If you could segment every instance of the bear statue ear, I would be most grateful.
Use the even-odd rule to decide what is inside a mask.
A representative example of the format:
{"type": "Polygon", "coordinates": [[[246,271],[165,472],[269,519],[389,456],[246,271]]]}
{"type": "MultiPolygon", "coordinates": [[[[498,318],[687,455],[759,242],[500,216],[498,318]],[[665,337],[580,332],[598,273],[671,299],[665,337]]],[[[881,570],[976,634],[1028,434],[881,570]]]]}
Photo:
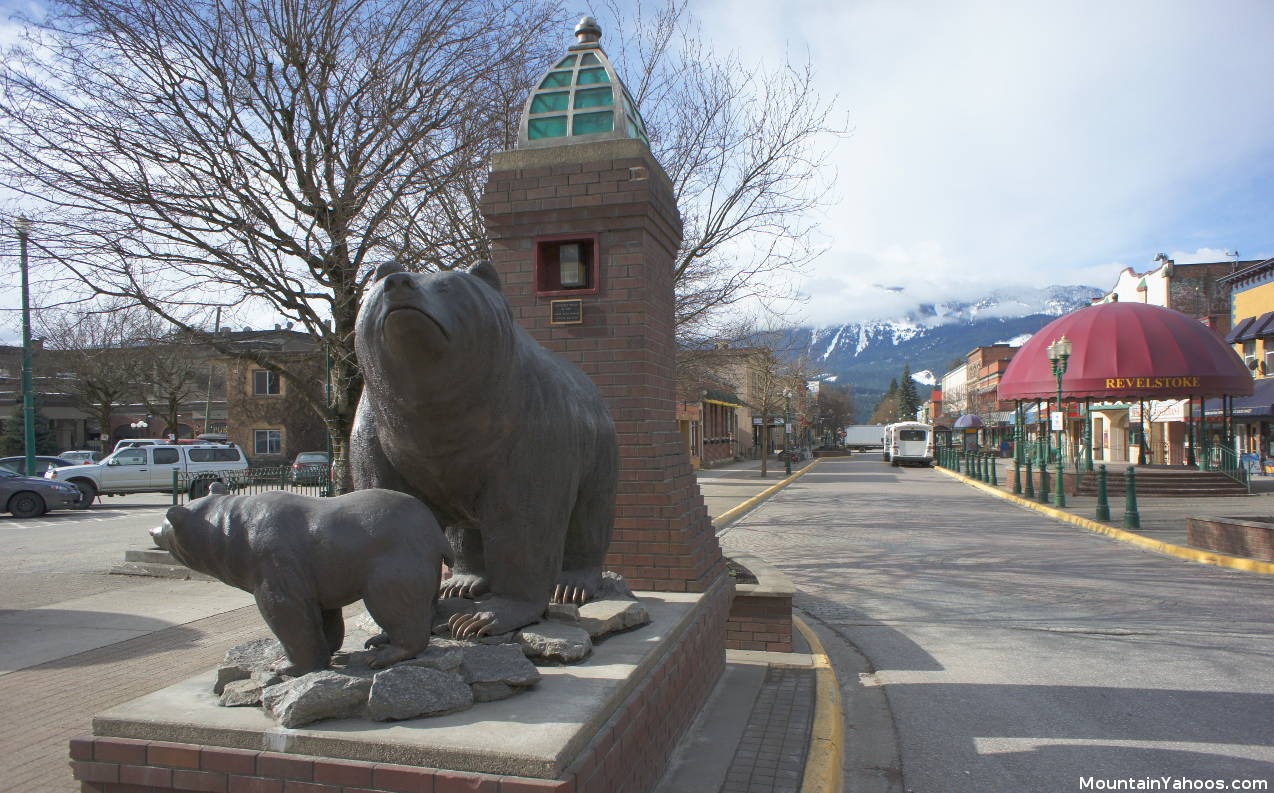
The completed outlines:
{"type": "Polygon", "coordinates": [[[371,282],[376,282],[392,274],[399,272],[405,272],[406,268],[397,260],[392,260],[381,263],[377,266],[372,273],[371,282]]]}
{"type": "Polygon", "coordinates": [[[482,260],[468,268],[467,272],[481,279],[498,292],[502,292],[502,286],[499,275],[495,268],[489,260],[482,260]]]}

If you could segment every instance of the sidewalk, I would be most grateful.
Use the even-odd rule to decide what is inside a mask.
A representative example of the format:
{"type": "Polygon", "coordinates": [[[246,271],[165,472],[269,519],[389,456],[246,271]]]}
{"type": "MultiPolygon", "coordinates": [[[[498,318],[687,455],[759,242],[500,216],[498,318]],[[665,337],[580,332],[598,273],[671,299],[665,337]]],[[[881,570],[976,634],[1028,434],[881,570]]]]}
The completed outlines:
{"type": "MultiPolygon", "coordinates": [[[[94,714],[180,680],[216,664],[228,645],[268,633],[248,595],[212,582],[157,580],[153,583],[40,607],[48,613],[97,616],[96,631],[57,631],[38,626],[20,627],[29,609],[0,613],[0,623],[7,621],[10,638],[0,652],[9,662],[0,666],[0,707],[9,715],[0,731],[0,792],[79,791],[66,765],[68,741],[86,731],[94,714]],[[158,608],[164,619],[148,619],[158,608]]],[[[795,653],[727,652],[727,669],[696,724],[684,738],[658,790],[662,793],[790,793],[834,790],[819,783],[810,788],[808,773],[829,770],[825,758],[807,764],[819,698],[827,696],[829,667],[818,641],[794,631],[795,653]]],[[[718,531],[757,506],[787,479],[783,464],[770,460],[766,477],[760,475],[760,461],[746,461],[696,473],[704,499],[718,531]]],[[[163,507],[162,499],[143,497],[129,500],[131,506],[163,507]]],[[[793,466],[794,479],[812,463],[808,460],[793,466]]],[[[139,532],[152,520],[139,516],[139,532]]]]}
{"type": "MultiPolygon", "coordinates": [[[[1129,530],[1131,534],[1179,548],[1184,559],[1194,555],[1206,555],[1214,552],[1191,548],[1187,540],[1187,518],[1203,516],[1235,516],[1274,515],[1274,478],[1258,477],[1253,479],[1251,495],[1204,497],[1170,497],[1138,494],[1136,501],[1141,529],[1129,530]]],[[[939,468],[943,472],[1006,496],[1013,496],[1013,462],[1011,458],[995,459],[998,487],[974,480],[952,471],[939,468]]],[[[1071,495],[1067,493],[1065,507],[1059,510],[1075,519],[1096,523],[1096,496],[1071,495]]],[[[1111,519],[1100,523],[1113,530],[1122,530],[1126,504],[1125,496],[1121,494],[1108,498],[1111,519]]],[[[1057,510],[1051,497],[1048,503],[1038,505],[1057,510]]],[[[1122,468],[1110,475],[1124,475],[1122,468]]],[[[1122,531],[1112,535],[1117,539],[1127,539],[1118,536],[1122,531]]]]}

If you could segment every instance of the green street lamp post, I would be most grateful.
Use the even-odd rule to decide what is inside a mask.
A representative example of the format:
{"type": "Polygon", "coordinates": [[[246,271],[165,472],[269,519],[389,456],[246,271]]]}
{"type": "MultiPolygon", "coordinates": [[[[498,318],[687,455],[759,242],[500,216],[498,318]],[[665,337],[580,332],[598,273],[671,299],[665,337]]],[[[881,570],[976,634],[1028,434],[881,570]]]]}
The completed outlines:
{"type": "Polygon", "coordinates": [[[23,350],[22,373],[25,473],[28,477],[35,474],[35,461],[34,402],[33,396],[28,265],[27,243],[31,222],[27,217],[19,216],[13,224],[19,238],[21,281],[22,342],[23,350]]]}
{"type": "Polygon", "coordinates": [[[1065,422],[1062,399],[1063,381],[1068,365],[1068,360],[1072,351],[1072,343],[1064,335],[1048,346],[1047,350],[1057,384],[1057,406],[1058,412],[1061,417],[1061,426],[1057,431],[1057,447],[1058,451],[1057,476],[1054,491],[1054,504],[1059,507],[1066,507],[1062,454],[1062,444],[1065,422]]]}

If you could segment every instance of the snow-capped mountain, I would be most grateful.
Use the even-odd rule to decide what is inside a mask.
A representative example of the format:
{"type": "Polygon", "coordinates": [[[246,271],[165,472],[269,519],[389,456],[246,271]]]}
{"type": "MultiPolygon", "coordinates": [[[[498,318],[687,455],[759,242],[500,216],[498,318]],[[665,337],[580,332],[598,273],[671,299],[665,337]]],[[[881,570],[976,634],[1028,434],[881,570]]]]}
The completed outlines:
{"type": "Polygon", "coordinates": [[[905,364],[910,366],[916,383],[931,387],[975,347],[999,343],[1022,344],[1031,334],[1061,315],[1090,304],[1103,290],[1086,286],[1049,286],[1036,289],[994,292],[979,300],[921,305],[907,315],[894,319],[855,322],[833,327],[805,327],[791,330],[790,349],[801,354],[838,383],[852,385],[859,417],[864,419],[892,378],[898,377],[905,364]]]}

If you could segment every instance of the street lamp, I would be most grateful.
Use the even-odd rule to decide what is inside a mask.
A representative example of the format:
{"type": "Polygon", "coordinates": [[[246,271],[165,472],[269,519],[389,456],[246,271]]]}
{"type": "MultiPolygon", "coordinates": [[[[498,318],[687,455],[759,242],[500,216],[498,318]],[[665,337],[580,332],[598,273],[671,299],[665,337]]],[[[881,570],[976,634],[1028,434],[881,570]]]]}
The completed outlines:
{"type": "Polygon", "coordinates": [[[1072,343],[1064,335],[1047,346],[1048,354],[1057,383],[1057,407],[1061,420],[1057,438],[1058,459],[1057,468],[1057,478],[1054,496],[1055,506],[1062,507],[1066,506],[1063,482],[1062,441],[1065,423],[1065,416],[1063,412],[1062,399],[1063,379],[1067,369],[1068,361],[1072,351],[1072,343]]]}
{"type": "Polygon", "coordinates": [[[19,239],[20,255],[21,285],[22,336],[23,354],[22,372],[25,474],[32,477],[35,472],[35,452],[34,407],[32,377],[32,362],[29,297],[28,262],[27,244],[31,221],[24,216],[19,216],[13,223],[19,239]]]}

